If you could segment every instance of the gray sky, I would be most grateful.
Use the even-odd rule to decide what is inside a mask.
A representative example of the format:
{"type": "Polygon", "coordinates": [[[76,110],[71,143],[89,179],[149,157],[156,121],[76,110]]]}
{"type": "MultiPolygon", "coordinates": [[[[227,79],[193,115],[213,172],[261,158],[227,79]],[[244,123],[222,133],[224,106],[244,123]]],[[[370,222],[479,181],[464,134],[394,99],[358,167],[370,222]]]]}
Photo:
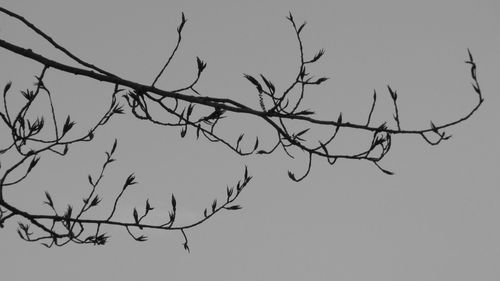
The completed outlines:
{"type": "MultiPolygon", "coordinates": [[[[196,140],[192,131],[182,140],[177,129],[161,128],[123,116],[114,119],[105,130],[98,131],[95,142],[75,146],[66,159],[47,154],[25,184],[7,192],[7,199],[31,210],[42,210],[43,192],[49,190],[61,209],[64,202],[77,203],[88,190],[87,173],[96,174],[114,138],[119,138],[117,161],[107,172],[102,191],[110,201],[128,174],[134,171],[139,182],[126,196],[120,215],[131,219],[131,208],[149,198],[156,211],[168,211],[170,193],[176,193],[181,219],[187,221],[197,218],[213,199],[225,197],[226,184],[236,183],[247,164],[254,179],[238,201],[244,209],[231,213],[227,212],[188,232],[191,254],[184,252],[181,233],[147,233],[149,242],[136,243],[121,229],[105,229],[113,237],[105,247],[70,246],[48,250],[38,244],[28,244],[17,237],[15,219],[0,231],[0,275],[7,280],[214,280],[498,280],[500,276],[499,172],[500,136],[497,129],[499,120],[500,4],[495,0],[458,1],[238,1],[34,1],[4,0],[1,5],[28,18],[77,55],[123,77],[146,83],[152,82],[174,44],[181,11],[188,17],[180,52],[158,86],[169,90],[191,80],[196,71],[196,55],[209,63],[199,87],[206,95],[232,98],[252,106],[259,106],[255,90],[241,74],[267,74],[281,91],[296,74],[298,59],[297,41],[286,17],[290,10],[298,22],[308,21],[303,33],[306,55],[311,56],[320,48],[326,49],[325,57],[310,71],[331,78],[327,83],[310,91],[304,103],[324,118],[335,119],[341,111],[345,120],[362,123],[366,120],[374,88],[380,94],[373,122],[379,123],[393,116],[386,84],[397,90],[402,127],[418,128],[453,120],[467,113],[476,102],[466,61],[469,47],[478,65],[478,74],[486,102],[471,119],[447,131],[454,138],[437,147],[430,147],[421,139],[402,136],[393,137],[393,149],[382,162],[383,166],[395,172],[395,176],[384,175],[374,166],[361,161],[341,161],[332,167],[321,161],[314,162],[310,176],[301,183],[292,183],[285,174],[289,169],[300,175],[306,166],[305,158],[289,159],[281,152],[268,157],[239,157],[221,145],[196,140]]],[[[69,112],[82,131],[106,108],[112,86],[52,71],[47,78],[47,84],[52,90],[61,121],[69,112]]],[[[13,81],[15,91],[29,87],[42,66],[0,49],[0,85],[13,81]]],[[[23,26],[1,14],[0,19],[0,37],[58,59],[63,57],[23,26]]],[[[270,131],[261,121],[238,117],[226,124],[224,134],[236,138],[241,131],[261,135],[261,144],[271,146],[270,131]]],[[[363,140],[346,138],[339,145],[361,145],[363,140]]]]}

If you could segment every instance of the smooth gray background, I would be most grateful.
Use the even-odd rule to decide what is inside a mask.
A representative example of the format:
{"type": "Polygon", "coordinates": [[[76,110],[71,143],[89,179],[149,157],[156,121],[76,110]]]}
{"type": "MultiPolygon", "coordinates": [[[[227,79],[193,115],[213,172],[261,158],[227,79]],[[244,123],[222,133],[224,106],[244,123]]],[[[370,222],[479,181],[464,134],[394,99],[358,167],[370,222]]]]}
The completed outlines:
{"type": "MultiPolygon", "coordinates": [[[[311,71],[333,78],[319,88],[311,89],[305,103],[323,118],[336,119],[341,110],[345,120],[362,123],[366,120],[374,88],[380,95],[374,119],[378,124],[392,115],[386,84],[398,90],[402,126],[406,128],[427,127],[431,119],[438,123],[453,120],[469,111],[477,100],[470,83],[466,49],[470,48],[478,64],[478,75],[486,101],[475,117],[447,131],[454,137],[439,147],[429,147],[422,139],[400,136],[394,137],[392,150],[381,163],[397,175],[387,177],[367,162],[341,161],[333,167],[316,160],[310,177],[298,184],[290,182],[286,175],[288,169],[300,174],[305,168],[305,161],[288,159],[280,152],[268,157],[239,157],[221,145],[196,140],[192,131],[186,139],[180,139],[178,129],[161,128],[123,116],[112,120],[107,129],[98,131],[95,143],[75,145],[66,159],[47,154],[24,184],[6,191],[7,199],[33,211],[48,211],[42,205],[44,190],[50,190],[59,209],[67,202],[77,205],[88,190],[87,173],[96,174],[114,138],[119,137],[117,161],[107,172],[101,191],[105,199],[95,216],[106,214],[113,197],[129,172],[135,172],[140,183],[128,192],[118,215],[130,220],[133,206],[144,206],[145,197],[149,197],[160,219],[168,211],[170,194],[174,192],[178,200],[180,220],[187,222],[197,218],[214,198],[224,198],[226,185],[236,183],[246,163],[255,178],[238,201],[245,209],[233,213],[225,212],[188,233],[192,253],[188,254],[182,249],[180,233],[148,233],[150,241],[136,244],[122,229],[107,228],[113,238],[105,247],[70,246],[48,250],[39,244],[29,244],[16,237],[16,220],[11,220],[0,233],[0,279],[5,280],[414,280],[500,280],[499,132],[500,1],[451,1],[146,1],[35,1],[3,0],[1,5],[25,16],[77,55],[124,77],[150,84],[174,44],[181,11],[188,17],[180,52],[158,86],[169,90],[191,80],[196,70],[195,57],[199,56],[209,63],[199,87],[206,95],[229,97],[257,107],[258,100],[253,87],[242,78],[242,73],[265,74],[282,90],[296,74],[298,54],[296,39],[285,17],[291,10],[298,22],[308,20],[303,36],[307,56],[322,48],[328,52],[311,71]]],[[[70,112],[82,133],[106,107],[113,86],[50,71],[46,83],[53,90],[60,123],[70,112]]],[[[0,49],[0,85],[12,79],[14,91],[30,87],[42,66],[0,49]]],[[[23,26],[1,14],[0,37],[70,63],[23,26]]],[[[242,129],[252,135],[259,134],[263,145],[271,145],[270,130],[261,121],[237,117],[225,124],[224,134],[235,139],[242,129]]],[[[362,145],[366,140],[347,135],[338,145],[362,145]]]]}

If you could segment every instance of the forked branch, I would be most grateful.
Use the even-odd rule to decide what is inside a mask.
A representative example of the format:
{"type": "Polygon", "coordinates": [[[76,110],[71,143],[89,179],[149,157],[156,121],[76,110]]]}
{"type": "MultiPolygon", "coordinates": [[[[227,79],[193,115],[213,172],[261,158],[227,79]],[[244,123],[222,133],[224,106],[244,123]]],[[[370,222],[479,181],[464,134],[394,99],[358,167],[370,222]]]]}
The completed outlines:
{"type": "Polygon", "coordinates": [[[147,229],[178,231],[182,234],[184,248],[189,251],[186,230],[202,224],[220,211],[241,209],[234,202],[251,179],[246,168],[243,178],[232,188],[227,187],[227,197],[220,201],[214,200],[209,208],[205,209],[199,219],[189,224],[180,225],[176,223],[177,201],[173,194],[170,201],[171,210],[165,217],[165,221],[153,224],[144,221],[155,210],[148,198],[143,208],[133,208],[130,222],[115,220],[114,216],[127,190],[138,182],[134,174],[129,175],[115,198],[108,214],[101,218],[87,218],[88,211],[100,205],[99,185],[106,169],[113,161],[117,146],[117,140],[106,154],[106,158],[98,175],[87,177],[91,188],[79,207],[67,206],[63,211],[56,209],[51,194],[47,193],[45,203],[50,210],[49,214],[35,214],[19,209],[5,197],[3,191],[25,180],[44,154],[53,153],[64,156],[72,144],[91,141],[97,129],[105,126],[113,115],[124,113],[123,107],[117,102],[121,95],[136,118],[164,127],[180,128],[180,137],[186,137],[191,130],[196,137],[222,144],[239,155],[270,154],[281,148],[286,156],[293,158],[300,152],[308,156],[307,169],[297,177],[289,170],[288,175],[294,181],[301,181],[311,173],[313,158],[324,159],[332,166],[340,159],[366,160],[386,174],[393,174],[379,163],[389,151],[395,135],[409,135],[420,136],[431,145],[436,145],[450,137],[443,130],[464,121],[477,111],[484,100],[476,74],[476,64],[469,50],[466,63],[470,65],[473,89],[478,97],[478,102],[469,112],[451,122],[440,124],[431,123],[430,127],[417,129],[402,128],[396,93],[389,85],[388,90],[393,101],[395,128],[390,128],[386,124],[372,125],[372,116],[376,108],[376,91],[365,124],[358,124],[343,120],[341,112],[336,120],[323,120],[314,117],[315,113],[304,105],[308,89],[322,84],[329,79],[325,77],[316,78],[309,73],[309,66],[320,60],[325,52],[322,48],[311,57],[305,55],[302,37],[305,23],[299,25],[291,14],[286,18],[291,24],[298,46],[300,59],[294,76],[286,85],[275,85],[270,78],[263,75],[244,74],[244,78],[254,87],[260,108],[255,109],[232,99],[209,97],[196,87],[207,65],[202,59],[196,58],[197,76],[178,89],[169,90],[156,88],[156,84],[165,74],[172,60],[180,49],[183,29],[187,21],[183,13],[177,31],[177,42],[150,86],[122,78],[76,56],[24,17],[0,7],[0,12],[22,22],[26,26],[77,63],[78,67],[67,65],[44,56],[31,49],[0,39],[0,47],[41,64],[44,68],[36,78],[35,89],[23,91],[24,106],[16,113],[9,106],[8,95],[12,83],[6,85],[3,92],[3,110],[0,114],[1,119],[10,132],[11,142],[0,147],[0,156],[9,151],[15,151],[20,158],[9,167],[3,167],[0,182],[0,227],[7,220],[17,216],[23,218],[36,227],[36,231],[31,229],[29,224],[19,223],[18,234],[26,241],[42,241],[45,246],[61,246],[71,242],[79,244],[105,244],[109,237],[102,229],[105,225],[125,228],[135,241],[146,241],[147,237],[142,232],[147,229]],[[63,124],[59,124],[51,92],[43,80],[48,70],[59,71],[87,77],[113,85],[110,105],[101,118],[86,134],[71,138],[67,134],[76,124],[68,115],[63,124]],[[224,119],[237,114],[260,119],[274,130],[273,143],[269,148],[262,148],[258,136],[246,149],[242,144],[247,142],[243,131],[236,140],[221,136],[224,119]],[[336,137],[350,130],[369,132],[371,136],[356,153],[333,153],[336,137]],[[42,93],[48,95],[50,106],[50,117],[28,118],[27,113],[42,93]],[[326,139],[316,139],[309,133],[313,128],[331,131],[326,139]],[[40,138],[48,123],[53,127],[53,136],[49,138],[40,138]],[[14,171],[25,171],[15,179],[14,171]],[[297,124],[301,124],[303,128],[297,129],[297,124]],[[152,108],[162,109],[160,113],[152,108]]]}

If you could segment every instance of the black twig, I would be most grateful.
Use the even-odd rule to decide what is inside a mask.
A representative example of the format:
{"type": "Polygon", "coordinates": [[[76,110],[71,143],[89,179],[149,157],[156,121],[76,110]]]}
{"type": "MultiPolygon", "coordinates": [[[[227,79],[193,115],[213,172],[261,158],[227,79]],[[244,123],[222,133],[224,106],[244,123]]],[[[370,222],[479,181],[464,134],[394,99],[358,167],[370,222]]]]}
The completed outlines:
{"type": "Polygon", "coordinates": [[[377,96],[376,97],[376,92],[374,89],[373,96],[373,100],[370,111],[368,117],[366,124],[366,126],[369,126],[371,119],[373,113],[375,108],[377,96]]]}
{"type": "Polygon", "coordinates": [[[177,30],[178,37],[177,42],[173,50],[168,58],[166,62],[158,74],[155,78],[151,86],[154,87],[156,83],[159,79],[165,70],[167,68],[178,49],[180,45],[182,38],[182,28],[184,25],[186,21],[184,14],[183,12],[182,14],[181,23],[178,29],[177,30]]]}

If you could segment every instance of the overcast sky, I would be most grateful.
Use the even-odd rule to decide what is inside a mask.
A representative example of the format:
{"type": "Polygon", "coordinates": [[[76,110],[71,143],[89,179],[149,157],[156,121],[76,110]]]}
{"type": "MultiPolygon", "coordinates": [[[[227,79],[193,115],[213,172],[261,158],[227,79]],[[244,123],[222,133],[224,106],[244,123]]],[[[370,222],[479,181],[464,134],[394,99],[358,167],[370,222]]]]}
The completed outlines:
{"type": "MultiPolygon", "coordinates": [[[[131,220],[131,210],[149,198],[160,220],[168,212],[170,193],[176,193],[181,221],[194,221],[213,200],[225,197],[226,185],[233,185],[242,175],[246,164],[255,178],[237,201],[244,209],[234,212],[225,212],[187,232],[192,253],[184,252],[181,233],[146,232],[150,239],[144,243],[134,242],[122,228],[106,228],[112,239],[103,247],[70,245],[51,249],[22,241],[16,234],[17,219],[10,220],[0,232],[0,275],[2,280],[419,280],[500,280],[500,222],[499,129],[500,2],[495,0],[343,1],[55,1],[4,0],[0,5],[26,17],[80,57],[128,79],[150,84],[176,42],[176,29],[183,11],[187,17],[180,52],[157,86],[169,90],[185,84],[196,74],[196,55],[209,63],[198,87],[205,95],[231,98],[258,108],[258,97],[242,73],[267,75],[281,91],[297,75],[298,44],[286,16],[291,11],[298,22],[308,21],[302,33],[307,57],[324,47],[326,56],[310,70],[317,77],[326,76],[332,78],[309,92],[303,105],[318,112],[319,117],[335,120],[341,111],[345,121],[365,123],[374,89],[380,94],[373,121],[379,124],[393,117],[387,84],[398,91],[401,126],[408,129],[426,128],[431,120],[437,124],[454,120],[466,114],[477,102],[465,62],[469,47],[478,65],[478,76],[486,102],[471,119],[446,131],[454,137],[437,147],[429,147],[421,138],[394,136],[392,150],[380,164],[396,173],[392,177],[381,173],[374,165],[361,161],[340,161],[333,167],[322,161],[314,161],[312,173],[301,184],[289,181],[287,170],[300,174],[307,168],[304,154],[290,160],[281,150],[271,156],[239,157],[221,145],[197,140],[193,131],[181,140],[178,129],[159,127],[133,119],[130,114],[113,119],[92,143],[75,145],[66,158],[46,154],[27,182],[5,192],[7,200],[29,210],[49,212],[42,204],[47,189],[61,209],[66,203],[77,204],[88,190],[87,174],[96,175],[113,140],[118,137],[117,161],[106,173],[101,191],[104,197],[103,207],[92,215],[102,216],[127,175],[134,172],[139,182],[125,197],[119,215],[131,220]]],[[[108,105],[112,85],[50,71],[45,82],[52,92],[61,121],[70,113],[82,133],[108,105]]],[[[0,86],[12,80],[15,92],[30,87],[43,66],[1,49],[0,54],[0,86]]],[[[71,63],[25,27],[4,15],[0,15],[0,38],[67,63],[71,63]]],[[[251,147],[257,134],[263,147],[271,147],[274,136],[264,122],[235,116],[220,131],[234,139],[243,131],[253,137],[245,143],[251,147]]],[[[369,140],[352,135],[339,140],[339,147],[362,145],[369,140]]],[[[2,126],[0,135],[9,134],[2,126]]]]}

